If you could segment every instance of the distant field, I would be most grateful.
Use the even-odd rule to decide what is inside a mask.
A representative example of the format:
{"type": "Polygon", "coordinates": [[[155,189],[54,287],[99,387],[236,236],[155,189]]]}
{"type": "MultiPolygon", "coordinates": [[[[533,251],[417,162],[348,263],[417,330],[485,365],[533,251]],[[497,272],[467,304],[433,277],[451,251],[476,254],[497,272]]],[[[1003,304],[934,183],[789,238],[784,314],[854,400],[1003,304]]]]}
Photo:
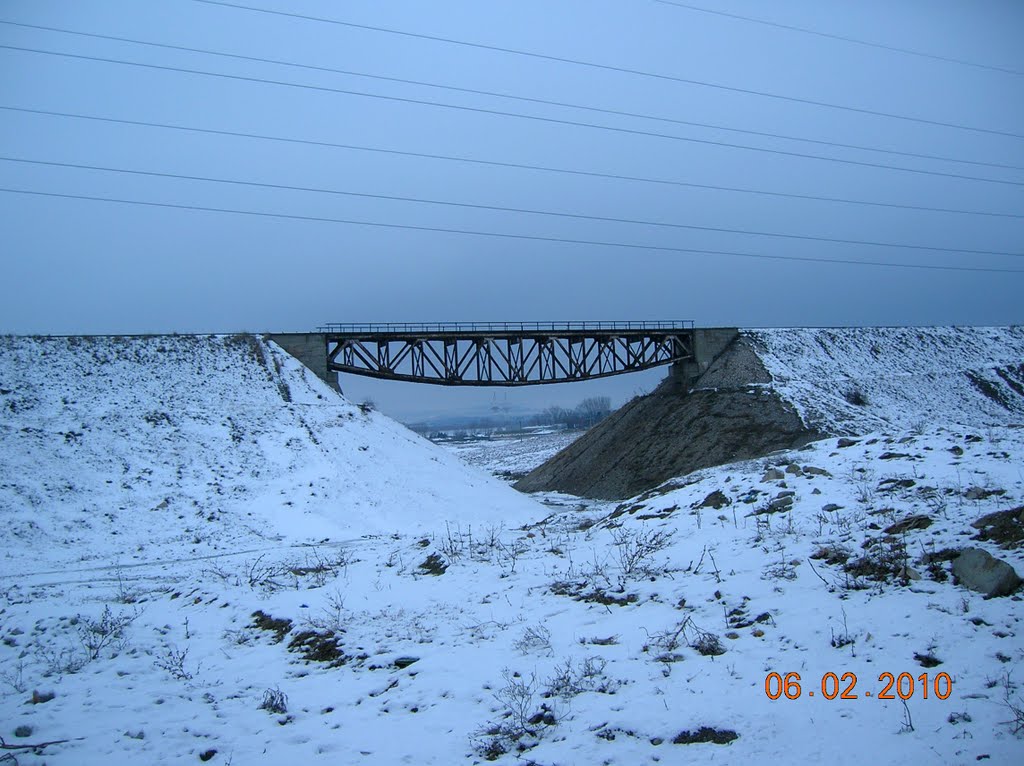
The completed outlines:
{"type": "Polygon", "coordinates": [[[467,463],[484,469],[504,479],[513,481],[524,475],[573,442],[583,434],[582,430],[552,432],[533,432],[511,435],[497,434],[460,441],[445,441],[437,443],[454,453],[467,463]]]}

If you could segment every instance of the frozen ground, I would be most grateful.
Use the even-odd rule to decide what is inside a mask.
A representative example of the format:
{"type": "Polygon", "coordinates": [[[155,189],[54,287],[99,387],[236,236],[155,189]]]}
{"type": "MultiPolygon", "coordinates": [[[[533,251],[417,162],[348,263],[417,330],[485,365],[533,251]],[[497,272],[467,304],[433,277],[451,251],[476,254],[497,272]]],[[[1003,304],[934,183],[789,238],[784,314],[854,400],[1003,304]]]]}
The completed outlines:
{"type": "Polygon", "coordinates": [[[7,750],[23,764],[323,762],[389,764],[517,763],[564,764],[723,763],[1021,763],[1024,643],[1019,596],[987,599],[952,583],[943,550],[976,545],[1024,572],[1016,518],[1024,501],[1024,430],[1004,426],[972,431],[941,426],[866,436],[846,447],[832,438],[791,453],[700,472],[617,506],[558,496],[525,498],[378,415],[352,407],[271,347],[228,339],[100,343],[3,339],[0,343],[0,511],[4,516],[0,585],[0,734],[8,747],[59,741],[39,750],[7,750]],[[764,679],[771,673],[800,673],[799,698],[768,699],[764,679]],[[1011,509],[1000,540],[975,540],[979,516],[1011,509]],[[886,672],[916,679],[909,699],[879,699],[886,672]],[[856,699],[825,699],[820,679],[831,672],[839,681],[856,699]],[[915,513],[931,520],[892,534],[884,530],[915,513]],[[937,699],[935,681],[941,672],[951,681],[948,699],[937,699]]]}

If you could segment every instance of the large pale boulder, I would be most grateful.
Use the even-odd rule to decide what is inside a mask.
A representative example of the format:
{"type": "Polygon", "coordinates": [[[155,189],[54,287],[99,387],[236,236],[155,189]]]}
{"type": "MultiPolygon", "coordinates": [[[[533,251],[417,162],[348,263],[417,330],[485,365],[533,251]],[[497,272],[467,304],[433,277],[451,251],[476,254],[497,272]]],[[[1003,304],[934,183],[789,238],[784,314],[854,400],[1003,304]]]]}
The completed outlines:
{"type": "Polygon", "coordinates": [[[983,593],[987,597],[992,597],[1009,595],[1021,585],[1022,581],[1012,566],[1005,562],[995,558],[980,548],[970,548],[963,551],[952,563],[952,571],[959,584],[972,590],[983,593]]]}

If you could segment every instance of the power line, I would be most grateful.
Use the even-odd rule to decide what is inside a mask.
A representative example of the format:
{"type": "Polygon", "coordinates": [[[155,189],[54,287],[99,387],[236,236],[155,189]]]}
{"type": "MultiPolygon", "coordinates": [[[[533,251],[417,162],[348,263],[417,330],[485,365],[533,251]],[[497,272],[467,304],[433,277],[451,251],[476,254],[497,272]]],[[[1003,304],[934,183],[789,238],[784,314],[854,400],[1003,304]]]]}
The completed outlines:
{"type": "Polygon", "coordinates": [[[236,138],[242,138],[417,158],[470,164],[508,169],[517,169],[593,178],[689,188],[839,204],[847,204],[934,213],[1024,219],[1023,214],[923,206],[754,189],[601,172],[428,153],[289,137],[178,125],[167,123],[122,119],[102,116],[18,107],[0,104],[2,110],[31,114],[93,121],[139,127],[148,127],[236,138]]]}
{"type": "Polygon", "coordinates": [[[1016,75],[1024,75],[1022,71],[1010,68],[974,62],[968,60],[938,55],[901,47],[868,41],[847,36],[823,32],[817,30],[706,8],[672,0],[654,0],[660,3],[703,13],[726,17],[821,37],[925,58],[972,67],[1016,75]]]}
{"type": "Polygon", "coordinates": [[[263,8],[216,0],[192,0],[198,3],[318,22],[430,41],[521,56],[621,73],[738,93],[886,118],[1021,139],[1024,134],[1003,131],[891,113],[757,90],[725,85],[711,82],[552,55],[401,30],[291,12],[263,8]]]}
{"type": "Polygon", "coordinates": [[[0,161],[163,178],[332,195],[510,213],[534,215],[600,222],[616,223],[698,231],[854,245],[952,253],[994,256],[1024,257],[1024,253],[1016,252],[954,248],[901,243],[870,241],[699,225],[592,215],[514,207],[361,192],[317,187],[310,187],[154,171],[150,171],[66,162],[0,156],[0,161]]]}
{"type": "Polygon", "coordinates": [[[0,44],[2,49],[149,69],[196,75],[352,96],[504,117],[509,117],[565,126],[587,128],[618,133],[763,153],[924,175],[1012,186],[1024,186],[1024,182],[929,170],[803,153],[786,150],[765,148],[706,139],[700,139],[628,128],[601,125],[579,121],[533,115],[419,99],[378,94],[361,91],[216,72],[103,57],[0,44]]]}
{"type": "Polygon", "coordinates": [[[794,256],[685,248],[594,240],[589,240],[438,227],[376,222],[358,220],[201,206],[41,191],[0,187],[0,192],[56,198],[60,198],[183,210],[283,219],[300,221],[334,223],[347,225],[472,236],[581,245],[712,256],[727,256],[782,261],[789,261],[946,271],[1024,274],[1024,270],[983,267],[950,266],[931,264],[917,264],[794,256]]]}
{"type": "Polygon", "coordinates": [[[1024,166],[935,155],[817,139],[687,120],[526,96],[448,85],[426,81],[389,76],[270,58],[251,56],[195,47],[161,43],[118,36],[80,31],[0,19],[0,24],[25,28],[151,47],[288,67],[452,91],[462,93],[500,98],[523,102],[668,123],[827,146],[923,159],[1013,170],[1024,170],[1024,166]]]}

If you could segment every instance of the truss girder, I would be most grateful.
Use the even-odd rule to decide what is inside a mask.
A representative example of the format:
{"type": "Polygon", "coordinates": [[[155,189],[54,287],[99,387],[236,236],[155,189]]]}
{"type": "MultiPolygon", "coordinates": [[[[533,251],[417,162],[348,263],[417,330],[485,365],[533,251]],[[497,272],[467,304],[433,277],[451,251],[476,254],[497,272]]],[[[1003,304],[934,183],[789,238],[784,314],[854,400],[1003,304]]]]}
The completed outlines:
{"type": "Polygon", "coordinates": [[[694,330],[686,328],[674,330],[617,332],[600,331],[549,333],[467,333],[462,335],[446,333],[335,333],[327,335],[328,368],[335,371],[379,378],[446,385],[479,386],[523,386],[578,381],[638,371],[694,358],[694,330]]]}

